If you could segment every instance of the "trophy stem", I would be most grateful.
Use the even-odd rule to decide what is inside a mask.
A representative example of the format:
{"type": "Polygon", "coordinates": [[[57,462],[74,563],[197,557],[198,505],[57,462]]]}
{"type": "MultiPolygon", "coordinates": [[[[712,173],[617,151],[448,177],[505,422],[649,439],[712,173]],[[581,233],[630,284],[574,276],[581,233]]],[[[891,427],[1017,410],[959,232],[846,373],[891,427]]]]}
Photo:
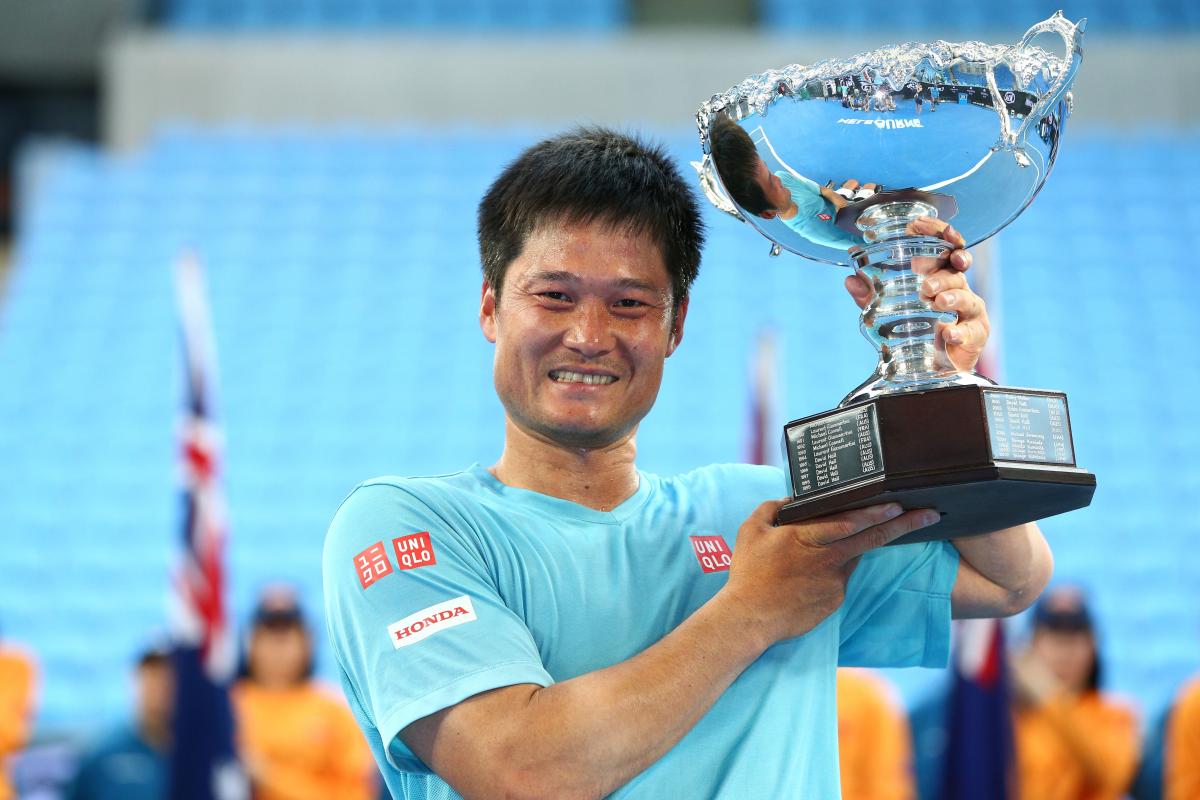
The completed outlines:
{"type": "Polygon", "coordinates": [[[952,366],[938,344],[938,326],[957,322],[956,312],[937,310],[920,295],[925,275],[936,268],[936,260],[952,247],[939,237],[909,234],[909,224],[921,216],[938,217],[938,203],[910,196],[906,199],[886,201],[868,207],[859,216],[855,224],[862,232],[866,244],[854,253],[859,274],[869,280],[873,289],[873,297],[862,313],[859,326],[864,335],[880,352],[880,360],[873,375],[844,399],[841,406],[882,395],[960,385],[991,385],[990,381],[973,373],[961,373],[952,366]]]}

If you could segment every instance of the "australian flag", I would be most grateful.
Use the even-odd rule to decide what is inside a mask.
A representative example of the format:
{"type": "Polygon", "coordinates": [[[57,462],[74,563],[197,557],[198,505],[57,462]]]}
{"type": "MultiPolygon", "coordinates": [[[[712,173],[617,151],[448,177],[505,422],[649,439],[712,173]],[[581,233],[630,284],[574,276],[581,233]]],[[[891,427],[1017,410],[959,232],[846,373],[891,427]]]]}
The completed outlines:
{"type": "Polygon", "coordinates": [[[246,780],[237,760],[234,743],[234,723],[227,687],[235,672],[236,656],[226,599],[225,553],[226,517],[219,481],[219,436],[212,420],[211,401],[215,360],[211,322],[200,263],[186,256],[177,267],[177,290],[186,368],[186,403],[182,433],[183,517],[181,558],[173,583],[172,628],[176,689],[169,791],[170,800],[244,800],[249,794],[246,780]]]}
{"type": "Polygon", "coordinates": [[[947,721],[947,744],[942,797],[946,800],[1013,800],[1016,795],[1016,785],[1012,711],[1006,665],[1003,627],[998,619],[960,621],[947,721]]]}

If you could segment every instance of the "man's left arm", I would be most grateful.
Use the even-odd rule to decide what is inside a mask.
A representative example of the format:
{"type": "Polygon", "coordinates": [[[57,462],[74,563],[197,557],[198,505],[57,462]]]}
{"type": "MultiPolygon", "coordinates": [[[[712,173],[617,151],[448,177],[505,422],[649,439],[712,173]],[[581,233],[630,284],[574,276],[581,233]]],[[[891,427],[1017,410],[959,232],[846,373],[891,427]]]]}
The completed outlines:
{"type": "Polygon", "coordinates": [[[1053,561],[1050,549],[1038,526],[1034,522],[988,534],[951,540],[960,555],[959,569],[951,594],[952,616],[956,618],[986,618],[1008,616],[1018,613],[1031,605],[1048,583],[1053,570],[1053,561]]]}
{"type": "MultiPolygon", "coordinates": [[[[991,617],[1006,616],[1020,612],[1032,604],[1050,579],[1053,563],[1049,547],[1037,524],[1030,523],[992,533],[952,541],[961,556],[959,569],[952,593],[952,613],[955,618],[991,617]]],[[[926,259],[920,264],[914,263],[914,270],[926,275],[920,292],[936,309],[957,312],[956,324],[941,326],[940,342],[950,363],[959,370],[969,371],[974,369],[990,334],[990,323],[984,301],[970,289],[964,274],[969,269],[972,259],[962,235],[945,221],[931,218],[922,218],[910,223],[908,233],[938,236],[953,246],[940,259],[926,259]]],[[[863,307],[871,298],[871,285],[857,274],[847,279],[846,286],[857,304],[863,307]]]]}

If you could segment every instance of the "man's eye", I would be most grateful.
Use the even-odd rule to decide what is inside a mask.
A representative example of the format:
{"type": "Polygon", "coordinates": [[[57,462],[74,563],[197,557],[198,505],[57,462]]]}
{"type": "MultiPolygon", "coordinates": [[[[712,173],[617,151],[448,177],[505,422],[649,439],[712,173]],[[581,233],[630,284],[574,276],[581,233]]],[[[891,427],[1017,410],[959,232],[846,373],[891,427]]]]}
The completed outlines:
{"type": "Polygon", "coordinates": [[[539,293],[541,296],[553,301],[567,302],[570,298],[565,293],[557,291],[547,291],[539,293]]]}
{"type": "Polygon", "coordinates": [[[639,300],[632,298],[623,298],[617,302],[617,305],[622,308],[638,308],[647,305],[647,304],[639,300]]]}

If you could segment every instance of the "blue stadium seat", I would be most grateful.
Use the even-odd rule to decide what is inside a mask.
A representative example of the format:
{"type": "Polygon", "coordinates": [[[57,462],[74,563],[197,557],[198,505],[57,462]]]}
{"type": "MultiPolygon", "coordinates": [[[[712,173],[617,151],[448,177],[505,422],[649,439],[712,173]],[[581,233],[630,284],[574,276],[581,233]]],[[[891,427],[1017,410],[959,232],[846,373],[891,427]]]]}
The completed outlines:
{"type": "Polygon", "coordinates": [[[846,3],[834,9],[817,4],[792,2],[788,0],[759,0],[761,25],[774,29],[799,31],[896,32],[898,40],[913,31],[946,32],[974,32],[996,30],[1019,32],[1061,9],[1069,19],[1089,18],[1089,32],[1109,33],[1134,32],[1164,33],[1200,28],[1200,7],[1189,0],[1150,0],[1146,2],[1129,2],[1125,0],[1017,0],[1005,3],[910,4],[880,2],[846,3]]]}
{"type": "MultiPolygon", "coordinates": [[[[136,159],[112,159],[87,150],[67,151],[27,206],[0,330],[0,500],[9,537],[0,549],[0,627],[41,652],[45,670],[42,722],[61,725],[114,717],[124,709],[124,689],[85,693],[73,679],[85,662],[104,685],[120,687],[139,636],[162,624],[167,578],[178,536],[177,417],[181,378],[173,305],[171,262],[189,247],[206,263],[219,351],[235,615],[244,620],[258,587],[281,576],[301,584],[313,615],[320,609],[319,558],[323,531],[337,504],[357,481],[376,474],[437,473],[496,458],[501,440],[489,370],[491,351],[476,328],[479,276],[473,235],[474,201],[493,174],[538,132],[262,131],[178,126],[165,131],[136,159]],[[77,611],[92,624],[121,632],[100,653],[88,653],[54,621],[77,611]],[[96,603],[97,587],[120,586],[96,603]]],[[[1194,502],[1200,432],[1182,399],[1200,392],[1200,376],[1177,361],[1178,322],[1191,312],[1187,283],[1185,241],[1171,225],[1152,220],[1138,190],[1146,171],[1200,179],[1200,134],[1078,132],[1039,200],[997,240],[1004,294],[993,306],[1001,320],[1006,383],[1067,390],[1081,462],[1098,474],[1101,485],[1092,508],[1045,521],[1061,575],[1086,578],[1098,599],[1115,688],[1136,696],[1151,712],[1166,692],[1148,679],[1177,681],[1200,664],[1193,586],[1200,585],[1200,563],[1180,557],[1200,533],[1194,502]],[[1114,243],[1113,213],[1148,220],[1114,243]],[[1130,262],[1150,257],[1157,281],[1142,281],[1130,262]]],[[[867,375],[874,363],[836,269],[768,256],[763,241],[707,210],[711,232],[683,346],[668,364],[660,402],[642,427],[642,468],[668,473],[743,456],[749,407],[749,362],[759,331],[772,327],[780,341],[782,414],[795,418],[827,408],[867,375]]],[[[315,24],[356,26],[387,17],[394,24],[438,24],[434,4],[353,3],[259,1],[255,23],[287,13],[315,24]]],[[[531,0],[502,12],[498,4],[475,2],[456,11],[486,25],[561,24],[565,3],[531,0]]],[[[248,25],[232,3],[191,0],[177,4],[177,18],[198,25],[248,25]]],[[[573,20],[592,20],[612,3],[574,3],[573,20]]],[[[807,25],[821,22],[809,5],[791,3],[789,13],[807,25]]],[[[681,160],[695,154],[690,132],[670,140],[681,160]]],[[[1180,218],[1200,224],[1200,200],[1183,204],[1180,218]]],[[[864,5],[844,24],[869,24],[864,5]]]]}
{"type": "Polygon", "coordinates": [[[461,0],[451,3],[434,0],[166,0],[162,17],[165,25],[182,30],[268,31],[273,30],[366,30],[404,28],[434,28],[483,30],[609,30],[624,24],[629,16],[627,0],[461,0]]]}

